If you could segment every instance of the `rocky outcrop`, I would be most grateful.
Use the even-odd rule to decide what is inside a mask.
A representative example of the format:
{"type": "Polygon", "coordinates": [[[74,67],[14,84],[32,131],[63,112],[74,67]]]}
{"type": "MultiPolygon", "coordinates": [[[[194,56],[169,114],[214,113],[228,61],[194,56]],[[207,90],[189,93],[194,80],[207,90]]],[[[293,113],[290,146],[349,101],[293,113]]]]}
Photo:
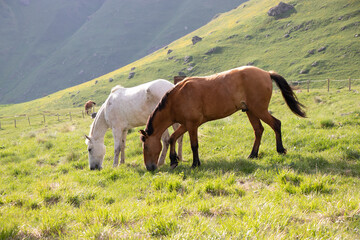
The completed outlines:
{"type": "Polygon", "coordinates": [[[191,56],[185,56],[184,58],[184,62],[187,63],[191,62],[193,59],[193,57],[191,56]]]}
{"type": "Polygon", "coordinates": [[[192,39],[192,41],[193,45],[194,45],[200,41],[202,40],[202,38],[198,36],[194,36],[192,39]]]}
{"type": "Polygon", "coordinates": [[[287,12],[291,10],[294,10],[294,7],[292,5],[284,3],[285,2],[280,2],[278,5],[272,8],[268,11],[268,15],[271,16],[278,16],[287,12]]]}
{"type": "Polygon", "coordinates": [[[221,47],[215,47],[213,48],[212,48],[205,53],[207,55],[216,54],[214,53],[219,53],[221,51],[221,47]]]}
{"type": "Polygon", "coordinates": [[[130,72],[128,78],[129,79],[133,78],[135,76],[135,72],[130,72]]]}

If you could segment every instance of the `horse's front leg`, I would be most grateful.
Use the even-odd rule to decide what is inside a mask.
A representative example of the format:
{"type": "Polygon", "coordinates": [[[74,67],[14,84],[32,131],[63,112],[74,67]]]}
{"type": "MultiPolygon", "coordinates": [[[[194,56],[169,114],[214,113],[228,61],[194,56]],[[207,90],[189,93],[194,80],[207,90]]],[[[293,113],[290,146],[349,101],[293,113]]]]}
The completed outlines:
{"type": "MultiPolygon", "coordinates": [[[[183,160],[182,155],[182,147],[183,139],[183,135],[181,135],[177,140],[178,145],[178,149],[177,156],[178,154],[178,158],[181,162],[183,160]]],[[[175,132],[180,126],[179,122],[172,125],[172,126],[175,132]]]]}
{"type": "Polygon", "coordinates": [[[121,151],[121,163],[124,163],[125,159],[125,141],[127,130],[127,129],[122,130],[113,128],[112,131],[113,131],[114,143],[114,158],[113,167],[117,167],[118,166],[120,153],[121,151]]]}
{"type": "Polygon", "coordinates": [[[171,136],[170,139],[170,161],[171,159],[170,165],[173,170],[178,164],[178,160],[179,158],[176,153],[175,146],[176,141],[180,136],[182,139],[182,136],[187,130],[185,126],[184,125],[180,125],[171,136]]]}
{"type": "Polygon", "coordinates": [[[165,130],[161,138],[162,142],[163,142],[163,146],[162,151],[160,157],[159,155],[158,164],[156,165],[160,166],[164,164],[166,156],[167,150],[168,149],[170,136],[168,130],[165,130]]]}

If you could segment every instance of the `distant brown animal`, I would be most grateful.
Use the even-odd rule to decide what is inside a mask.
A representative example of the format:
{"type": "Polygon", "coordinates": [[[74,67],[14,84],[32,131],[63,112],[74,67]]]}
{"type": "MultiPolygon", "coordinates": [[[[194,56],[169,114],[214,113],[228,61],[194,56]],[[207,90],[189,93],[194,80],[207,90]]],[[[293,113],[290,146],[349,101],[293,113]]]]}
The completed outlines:
{"type": "Polygon", "coordinates": [[[198,127],[205,122],[226,117],[234,113],[239,110],[246,112],[255,133],[255,140],[249,158],[256,158],[258,155],[259,147],[262,135],[264,129],[260,120],[266,123],[274,130],[276,137],[276,148],[278,153],[285,154],[287,150],[283,147],[281,133],[281,122],[268,112],[268,108],[272,93],[272,79],[277,84],[288,106],[292,112],[301,117],[306,117],[305,113],[302,109],[303,105],[299,103],[292,89],[283,77],[272,71],[268,72],[252,66],[237,68],[207,77],[189,77],[180,82],[164,96],[149,118],[145,130],[141,130],[141,139],[143,143],[143,150],[144,160],[147,170],[154,171],[157,167],[157,160],[162,147],[160,139],[165,129],[166,129],[174,123],[181,123],[180,127],[170,136],[170,167],[175,168],[178,164],[178,159],[175,149],[175,141],[187,131],[189,134],[191,146],[193,154],[193,162],[192,167],[200,166],[200,162],[198,152],[198,127]]]}
{"type": "Polygon", "coordinates": [[[90,100],[86,102],[85,105],[84,104],[86,114],[87,114],[88,116],[91,111],[92,107],[96,105],[97,104],[93,101],[90,100]]]}

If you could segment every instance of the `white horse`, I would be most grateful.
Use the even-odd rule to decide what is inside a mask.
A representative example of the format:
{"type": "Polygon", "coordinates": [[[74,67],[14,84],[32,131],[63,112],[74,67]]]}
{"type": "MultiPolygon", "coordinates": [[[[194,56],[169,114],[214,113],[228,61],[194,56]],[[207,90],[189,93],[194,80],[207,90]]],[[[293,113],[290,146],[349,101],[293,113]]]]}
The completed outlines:
{"type": "MultiPolygon", "coordinates": [[[[119,155],[121,151],[121,163],[125,163],[125,143],[128,130],[132,128],[145,125],[148,118],[167,91],[173,88],[173,84],[166,80],[159,79],[131,88],[124,88],[120,86],[113,87],[109,96],[99,110],[90,128],[89,136],[85,135],[88,148],[89,165],[91,170],[97,169],[101,169],[105,153],[104,136],[108,128],[112,129],[114,140],[114,158],[113,167],[118,166],[119,155]]],[[[159,166],[163,164],[165,159],[170,137],[167,129],[162,136],[163,145],[164,147],[159,158],[159,166]]],[[[182,139],[179,139],[178,146],[179,157],[181,160],[182,148],[182,139]]],[[[178,125],[173,125],[174,130],[178,125]]]]}

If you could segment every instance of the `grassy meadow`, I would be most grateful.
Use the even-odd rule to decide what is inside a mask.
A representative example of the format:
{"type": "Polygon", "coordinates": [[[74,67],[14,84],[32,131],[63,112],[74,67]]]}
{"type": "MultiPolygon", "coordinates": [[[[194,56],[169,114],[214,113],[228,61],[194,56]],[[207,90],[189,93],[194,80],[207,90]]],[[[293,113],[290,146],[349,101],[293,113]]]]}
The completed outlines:
{"type": "Polygon", "coordinates": [[[93,80],[29,102],[0,106],[0,239],[303,239],[360,239],[360,108],[359,53],[360,46],[358,34],[359,4],[358,0],[291,1],[297,11],[278,19],[267,16],[267,11],[279,2],[274,0],[251,0],[229,12],[221,14],[203,27],[142,59],[93,80]],[[157,78],[171,79],[181,71],[190,76],[211,74],[247,64],[276,71],[290,81],[303,81],[297,94],[301,103],[306,104],[308,118],[301,119],[292,114],[276,87],[269,110],[281,121],[284,146],[288,151],[287,155],[277,155],[274,132],[266,124],[258,159],[248,159],[254,140],[253,130],[245,114],[240,111],[227,118],[204,124],[199,130],[199,153],[202,166],[191,170],[192,156],[187,133],[184,139],[184,159],[174,171],[170,169],[168,156],[165,165],[153,173],[145,171],[138,128],[128,132],[125,164],[113,169],[113,137],[110,130],[105,135],[106,153],[102,171],[89,171],[84,134],[88,134],[92,118],[81,116],[82,105],[89,99],[95,100],[100,107],[115,84],[131,87],[157,78]],[[195,45],[190,41],[195,34],[204,39],[195,45]],[[351,92],[347,88],[348,78],[354,79],[351,92]],[[314,80],[308,93],[305,86],[307,80],[314,80]],[[330,92],[327,92],[326,79],[331,79],[330,92]],[[41,120],[44,113],[50,116],[45,123],[41,120]],[[127,79],[130,71],[135,71],[135,77],[127,79]],[[184,62],[187,56],[192,56],[191,62],[184,62]],[[14,115],[19,120],[14,128],[14,115]],[[31,127],[27,121],[27,115],[31,118],[31,127]],[[73,112],[72,120],[67,114],[73,112]],[[56,113],[62,115],[58,121],[56,113]]]}
{"type": "Polygon", "coordinates": [[[266,124],[258,159],[247,159],[254,139],[252,128],[244,113],[238,112],[227,118],[203,124],[199,131],[199,151],[202,164],[199,169],[190,169],[192,157],[187,134],[184,143],[184,159],[175,170],[170,170],[168,157],[165,165],[153,173],[146,171],[143,163],[141,144],[137,128],[128,134],[125,164],[116,168],[112,168],[113,140],[111,130],[105,134],[106,154],[102,171],[89,171],[87,153],[83,135],[88,133],[92,121],[89,117],[49,122],[45,124],[19,124],[16,129],[12,126],[4,126],[0,131],[0,239],[217,239],[360,239],[360,117],[359,92],[343,90],[327,92],[322,90],[297,93],[300,101],[306,105],[308,118],[300,119],[290,112],[279,92],[274,91],[270,109],[273,115],[282,121],[283,141],[288,151],[288,155],[277,155],[275,148],[275,137],[273,132],[266,124]]]}

